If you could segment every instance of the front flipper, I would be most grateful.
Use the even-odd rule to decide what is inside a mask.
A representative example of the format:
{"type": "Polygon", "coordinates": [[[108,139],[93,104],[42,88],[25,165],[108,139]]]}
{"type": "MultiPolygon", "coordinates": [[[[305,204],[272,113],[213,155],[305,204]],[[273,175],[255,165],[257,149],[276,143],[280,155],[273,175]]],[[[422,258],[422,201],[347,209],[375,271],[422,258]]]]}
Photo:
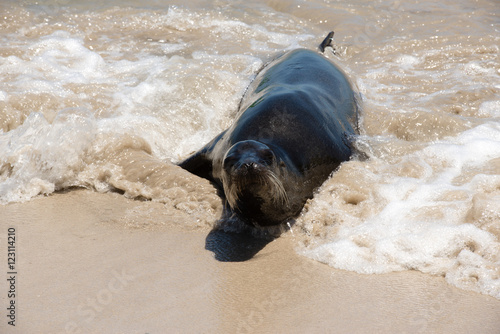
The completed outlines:
{"type": "Polygon", "coordinates": [[[200,177],[205,178],[212,182],[215,182],[212,175],[213,165],[211,154],[215,145],[221,139],[225,132],[225,131],[216,137],[210,142],[206,145],[200,150],[185,160],[178,164],[182,168],[200,177]]]}
{"type": "Polygon", "coordinates": [[[212,160],[208,157],[206,149],[204,148],[191,156],[179,164],[180,167],[196,175],[209,180],[212,181],[212,160]]]}

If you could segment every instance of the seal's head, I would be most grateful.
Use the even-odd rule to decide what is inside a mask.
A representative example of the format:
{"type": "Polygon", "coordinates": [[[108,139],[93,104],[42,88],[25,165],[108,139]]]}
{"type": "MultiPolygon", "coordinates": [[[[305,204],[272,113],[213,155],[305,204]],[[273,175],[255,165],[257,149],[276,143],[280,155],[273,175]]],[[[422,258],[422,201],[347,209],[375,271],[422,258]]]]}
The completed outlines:
{"type": "Polygon", "coordinates": [[[243,214],[244,216],[253,218],[259,224],[266,225],[275,224],[278,222],[260,221],[259,217],[266,217],[273,216],[273,211],[282,211],[283,207],[288,206],[288,198],[281,177],[280,164],[275,154],[270,147],[260,142],[252,140],[247,140],[236,143],[227,151],[223,161],[223,166],[222,177],[224,192],[227,200],[232,209],[243,214]]]}

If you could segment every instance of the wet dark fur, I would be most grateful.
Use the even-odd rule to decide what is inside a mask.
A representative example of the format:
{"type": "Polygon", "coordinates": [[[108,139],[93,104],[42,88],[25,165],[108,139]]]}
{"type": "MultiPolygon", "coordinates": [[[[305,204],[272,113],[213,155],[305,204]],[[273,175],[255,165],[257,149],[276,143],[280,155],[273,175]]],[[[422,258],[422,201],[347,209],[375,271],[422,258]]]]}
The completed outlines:
{"type": "Polygon", "coordinates": [[[262,70],[250,86],[242,100],[237,118],[232,126],[220,134],[198,152],[179,164],[182,168],[211,181],[218,187],[225,200],[225,210],[223,218],[238,219],[253,226],[269,226],[286,222],[298,215],[307,199],[312,197],[314,192],[343,161],[348,160],[352,154],[351,141],[356,132],[357,124],[357,108],[355,95],[345,74],[321,54],[309,50],[299,49],[287,53],[272,62],[262,70]]]}

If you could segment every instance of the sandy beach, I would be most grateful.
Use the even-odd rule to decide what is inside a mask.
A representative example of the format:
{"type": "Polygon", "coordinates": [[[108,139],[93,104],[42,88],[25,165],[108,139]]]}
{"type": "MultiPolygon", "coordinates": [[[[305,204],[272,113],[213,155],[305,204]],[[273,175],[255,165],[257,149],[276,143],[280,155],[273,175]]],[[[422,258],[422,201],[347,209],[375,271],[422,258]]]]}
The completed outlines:
{"type": "Polygon", "coordinates": [[[4,278],[0,286],[3,315],[0,328],[3,333],[278,333],[497,333],[500,326],[500,301],[491,297],[458,289],[447,284],[444,279],[413,271],[378,275],[362,275],[329,267],[296,254],[293,234],[288,232],[266,246],[251,260],[240,262],[219,262],[204,246],[209,229],[192,228],[192,223],[169,219],[161,212],[164,204],[148,201],[131,200],[114,193],[101,194],[85,190],[73,190],[35,199],[26,203],[16,203],[0,206],[2,255],[1,260],[5,278],[7,263],[6,241],[8,228],[15,228],[16,244],[16,308],[15,327],[9,325],[6,315],[8,283],[4,278]]]}

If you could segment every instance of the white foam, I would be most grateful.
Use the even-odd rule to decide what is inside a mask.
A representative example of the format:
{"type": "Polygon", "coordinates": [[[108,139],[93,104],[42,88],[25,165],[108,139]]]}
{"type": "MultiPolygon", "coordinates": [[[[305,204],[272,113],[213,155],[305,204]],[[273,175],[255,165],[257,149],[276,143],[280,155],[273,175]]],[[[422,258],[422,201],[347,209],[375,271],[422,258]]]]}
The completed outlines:
{"type": "Polygon", "coordinates": [[[62,31],[56,31],[50,35],[42,37],[39,42],[31,45],[29,49],[33,52],[33,57],[30,61],[30,66],[34,67],[43,72],[45,76],[55,80],[74,83],[86,83],[90,80],[98,80],[104,76],[103,70],[105,63],[101,56],[85,47],[82,40],[71,36],[68,32],[62,31]]]}
{"type": "Polygon", "coordinates": [[[479,61],[473,61],[468,63],[463,66],[463,70],[466,75],[480,75],[489,73],[493,74],[495,73],[494,69],[490,69],[483,67],[479,61]]]}
{"type": "Polygon", "coordinates": [[[83,156],[95,137],[95,121],[91,113],[86,110],[69,108],[63,110],[58,113],[52,124],[49,124],[41,113],[32,113],[21,126],[1,136],[0,149],[3,153],[0,159],[0,166],[10,170],[2,179],[0,186],[0,198],[3,203],[14,201],[25,201],[38,194],[46,194],[62,188],[77,185],[77,175],[83,166],[83,156]]]}
{"type": "MultiPolygon", "coordinates": [[[[456,183],[466,170],[484,166],[500,157],[500,125],[496,123],[486,123],[465,132],[455,138],[434,143],[415,153],[416,158],[430,166],[431,172],[416,178],[387,174],[387,170],[396,166],[388,166],[382,160],[374,161],[370,170],[378,180],[373,185],[370,196],[362,205],[367,206],[378,212],[364,220],[350,216],[346,222],[337,222],[338,229],[334,237],[330,236],[321,241],[316,239],[314,244],[303,250],[303,254],[338,268],[356,271],[362,273],[382,273],[397,270],[413,269],[444,276],[450,282],[458,286],[481,291],[500,298],[500,281],[497,270],[500,266],[500,244],[496,236],[490,232],[468,222],[471,208],[471,198],[485,192],[497,193],[500,188],[500,169],[494,174],[480,174],[465,182],[456,183]]],[[[489,219],[500,219],[500,203],[496,202],[496,207],[490,207],[489,219]]],[[[320,192],[317,201],[331,201],[332,197],[320,192]]],[[[314,209],[304,215],[314,217],[314,209]]],[[[324,203],[319,210],[330,205],[324,203]]],[[[306,223],[306,230],[311,231],[306,223]]],[[[333,212],[332,217],[339,216],[333,212]]]]}
{"type": "Polygon", "coordinates": [[[6,92],[2,91],[0,91],[0,101],[7,101],[8,95],[6,92]]]}
{"type": "Polygon", "coordinates": [[[496,117],[496,118],[500,117],[500,100],[496,100],[494,101],[486,101],[481,104],[479,108],[478,114],[481,116],[485,116],[496,117]]]}
{"type": "Polygon", "coordinates": [[[396,60],[396,63],[400,64],[403,68],[408,69],[414,68],[417,65],[421,64],[423,61],[423,59],[415,56],[407,55],[401,55],[403,56],[399,56],[396,60]]]}

